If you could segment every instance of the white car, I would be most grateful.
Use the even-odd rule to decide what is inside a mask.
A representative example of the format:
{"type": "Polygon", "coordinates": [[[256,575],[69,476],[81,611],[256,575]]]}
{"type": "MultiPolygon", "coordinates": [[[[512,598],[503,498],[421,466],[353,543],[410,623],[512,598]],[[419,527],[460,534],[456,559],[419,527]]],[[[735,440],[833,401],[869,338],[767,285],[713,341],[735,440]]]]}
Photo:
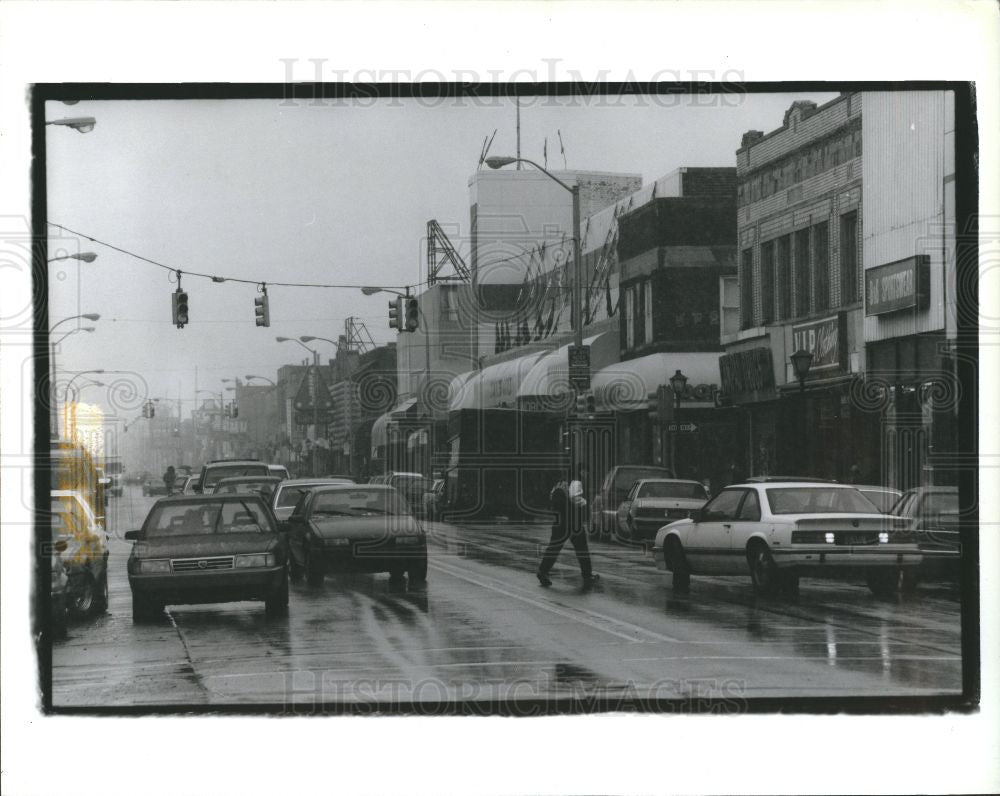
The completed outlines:
{"type": "Polygon", "coordinates": [[[674,589],[687,590],[691,574],[735,575],[748,573],[758,594],[772,594],[782,589],[794,593],[798,586],[799,575],[841,575],[864,574],[870,589],[878,596],[888,596],[897,590],[901,576],[917,567],[923,559],[918,547],[908,536],[905,519],[884,515],[858,490],[847,485],[794,482],[768,482],[733,485],[724,489],[692,517],[662,527],[655,536],[654,555],[658,568],[672,571],[674,589]]]}

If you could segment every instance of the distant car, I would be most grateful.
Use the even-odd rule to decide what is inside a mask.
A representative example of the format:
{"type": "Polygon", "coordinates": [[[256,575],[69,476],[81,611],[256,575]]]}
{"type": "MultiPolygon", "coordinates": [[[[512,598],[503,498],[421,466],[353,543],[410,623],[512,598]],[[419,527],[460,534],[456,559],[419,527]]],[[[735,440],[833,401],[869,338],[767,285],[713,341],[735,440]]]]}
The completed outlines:
{"type": "Polygon", "coordinates": [[[957,578],[960,570],[961,542],[958,487],[934,486],[916,488],[906,491],[891,509],[893,515],[905,518],[914,540],[924,555],[922,565],[903,586],[909,588],[914,587],[919,579],[957,578]]]}
{"type": "Polygon", "coordinates": [[[393,471],[380,478],[384,479],[377,482],[394,488],[400,493],[410,506],[412,512],[419,515],[423,513],[424,505],[424,495],[433,489],[433,481],[427,478],[420,473],[393,471]]]}
{"type": "Polygon", "coordinates": [[[222,479],[216,483],[213,494],[255,494],[261,496],[269,505],[275,488],[283,479],[273,476],[242,476],[222,479]]]}
{"type": "Polygon", "coordinates": [[[328,571],[355,570],[369,572],[389,572],[396,580],[406,571],[411,583],[421,582],[427,577],[427,547],[424,532],[410,511],[408,504],[396,490],[384,485],[338,485],[314,488],[304,494],[288,520],[288,542],[290,554],[290,570],[293,577],[299,577],[304,573],[311,584],[319,584],[328,571]]]}
{"type": "Polygon", "coordinates": [[[279,478],[280,479],[287,479],[290,477],[287,469],[284,465],[276,464],[268,464],[268,469],[271,475],[279,478]]]}
{"type": "Polygon", "coordinates": [[[323,477],[329,480],[334,480],[340,483],[355,483],[356,479],[350,475],[340,474],[330,474],[323,476],[323,477]]]}
{"type": "Polygon", "coordinates": [[[329,477],[331,478],[307,478],[283,480],[276,487],[270,502],[273,512],[281,527],[286,522],[304,493],[318,487],[354,483],[346,478],[329,477]]]}
{"type": "Polygon", "coordinates": [[[617,526],[618,508],[636,481],[640,479],[672,479],[675,475],[667,468],[655,466],[621,465],[611,468],[604,477],[597,493],[591,501],[591,535],[605,537],[611,535],[617,526]]]}
{"type": "Polygon", "coordinates": [[[109,553],[108,536],[92,509],[80,493],[75,491],[56,490],[51,492],[52,536],[55,543],[66,543],[59,554],[66,569],[67,581],[65,594],[68,612],[73,616],[81,617],[104,612],[108,605],[108,587],[107,572],[109,553]]]}
{"type": "Polygon", "coordinates": [[[243,476],[267,476],[271,475],[268,464],[255,460],[235,459],[231,460],[214,460],[207,463],[203,466],[198,480],[195,486],[196,493],[210,495],[213,491],[216,483],[224,478],[243,476]]]}
{"type": "Polygon", "coordinates": [[[635,482],[618,509],[617,530],[620,539],[631,541],[651,541],[664,523],[690,517],[708,501],[709,496],[703,484],[693,480],[663,479],[643,479],[635,482]]]}
{"type": "MultiPolygon", "coordinates": [[[[145,496],[165,496],[169,493],[165,483],[160,477],[149,476],[144,481],[142,485],[142,494],[145,496]]],[[[180,480],[179,478],[175,483],[175,489],[177,484],[180,480]]]]}
{"type": "Polygon", "coordinates": [[[179,483],[180,484],[179,488],[175,488],[175,494],[196,494],[195,490],[195,486],[198,480],[198,476],[190,475],[182,479],[179,483]]]}
{"type": "Polygon", "coordinates": [[[905,520],[879,513],[876,507],[856,489],[847,485],[798,482],[731,485],[723,490],[692,518],[672,523],[658,530],[654,545],[654,557],[659,568],[672,571],[674,589],[686,590],[692,574],[749,574],[756,591],[764,596],[782,590],[797,591],[799,575],[864,575],[872,592],[879,596],[888,596],[898,589],[901,572],[916,568],[923,558],[917,544],[909,540],[905,520]]]}
{"type": "Polygon", "coordinates": [[[433,521],[440,521],[444,504],[444,499],[445,479],[434,479],[431,490],[424,494],[423,511],[423,516],[427,519],[433,521]]]}
{"type": "Polygon", "coordinates": [[[263,500],[257,495],[196,495],[161,499],[154,504],[140,530],[129,530],[124,537],[134,543],[127,565],[132,597],[133,621],[140,621],[157,616],[166,605],[211,603],[247,600],[263,600],[269,613],[286,610],[288,602],[288,577],[285,547],[272,514],[263,500]]]}
{"type": "Polygon", "coordinates": [[[893,506],[897,503],[899,498],[903,493],[899,490],[887,487],[872,485],[853,485],[867,498],[884,514],[890,514],[893,506]]]}

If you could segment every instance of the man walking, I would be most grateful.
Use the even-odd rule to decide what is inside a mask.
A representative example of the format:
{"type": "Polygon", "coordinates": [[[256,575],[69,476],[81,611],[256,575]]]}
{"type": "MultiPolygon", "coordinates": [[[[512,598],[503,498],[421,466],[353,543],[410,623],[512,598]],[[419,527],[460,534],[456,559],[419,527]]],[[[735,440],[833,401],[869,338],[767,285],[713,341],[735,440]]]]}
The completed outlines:
{"type": "Polygon", "coordinates": [[[584,590],[592,587],[599,577],[593,573],[587,541],[584,520],[586,513],[586,500],[583,496],[583,474],[581,468],[576,479],[569,484],[564,480],[559,481],[550,493],[550,505],[555,515],[551,530],[551,536],[536,574],[539,582],[545,588],[552,584],[549,574],[555,563],[563,546],[568,539],[573,546],[580,566],[584,590]]]}
{"type": "Polygon", "coordinates": [[[163,476],[163,480],[166,488],[166,495],[172,495],[175,482],[176,482],[176,474],[175,469],[171,464],[167,469],[163,476]]]}

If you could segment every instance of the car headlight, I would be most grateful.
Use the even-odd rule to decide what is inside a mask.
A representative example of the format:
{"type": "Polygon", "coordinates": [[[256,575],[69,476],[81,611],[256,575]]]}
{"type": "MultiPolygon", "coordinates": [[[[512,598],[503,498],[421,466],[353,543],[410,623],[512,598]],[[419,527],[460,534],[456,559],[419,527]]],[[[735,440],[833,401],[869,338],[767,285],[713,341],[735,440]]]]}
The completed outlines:
{"type": "Polygon", "coordinates": [[[274,566],[275,562],[275,558],[273,553],[260,553],[254,554],[237,555],[235,559],[235,568],[257,568],[274,566]]]}
{"type": "Polygon", "coordinates": [[[145,574],[162,573],[169,573],[171,570],[169,559],[152,559],[150,560],[144,560],[140,561],[140,572],[145,574]]]}
{"type": "Polygon", "coordinates": [[[421,536],[400,536],[396,538],[396,545],[419,545],[421,541],[421,536]]]}

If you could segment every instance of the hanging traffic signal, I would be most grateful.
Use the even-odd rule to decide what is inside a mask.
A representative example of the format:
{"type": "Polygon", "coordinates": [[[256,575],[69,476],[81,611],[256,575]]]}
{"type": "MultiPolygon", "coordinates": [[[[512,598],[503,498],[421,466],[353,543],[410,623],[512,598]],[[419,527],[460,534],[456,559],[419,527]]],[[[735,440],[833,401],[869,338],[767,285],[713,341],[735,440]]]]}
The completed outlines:
{"type": "Polygon", "coordinates": [[[238,406],[234,401],[231,406],[231,414],[232,418],[238,418],[239,411],[238,406]]]}
{"type": "Polygon", "coordinates": [[[402,331],[401,318],[402,313],[401,311],[402,299],[401,297],[389,302],[389,327],[397,330],[402,331]]]}
{"type": "Polygon", "coordinates": [[[404,299],[405,307],[404,325],[403,329],[408,332],[415,332],[419,325],[418,302],[417,298],[407,297],[404,299]]]}
{"type": "Polygon", "coordinates": [[[576,396],[576,414],[579,416],[583,416],[587,414],[587,398],[586,393],[578,392],[576,396]]]}
{"type": "Polygon", "coordinates": [[[151,400],[147,400],[143,406],[142,413],[144,418],[153,418],[155,414],[155,410],[153,402],[151,400]]]}
{"type": "Polygon", "coordinates": [[[178,288],[172,295],[172,312],[173,322],[179,329],[184,327],[189,321],[188,294],[178,288]]]}
{"type": "Polygon", "coordinates": [[[225,417],[229,418],[232,417],[232,411],[231,404],[225,404],[224,407],[224,411],[225,417]]]}
{"type": "Polygon", "coordinates": [[[260,294],[254,298],[255,324],[259,327],[270,327],[269,312],[269,299],[266,291],[266,287],[263,287],[260,294]]]}

